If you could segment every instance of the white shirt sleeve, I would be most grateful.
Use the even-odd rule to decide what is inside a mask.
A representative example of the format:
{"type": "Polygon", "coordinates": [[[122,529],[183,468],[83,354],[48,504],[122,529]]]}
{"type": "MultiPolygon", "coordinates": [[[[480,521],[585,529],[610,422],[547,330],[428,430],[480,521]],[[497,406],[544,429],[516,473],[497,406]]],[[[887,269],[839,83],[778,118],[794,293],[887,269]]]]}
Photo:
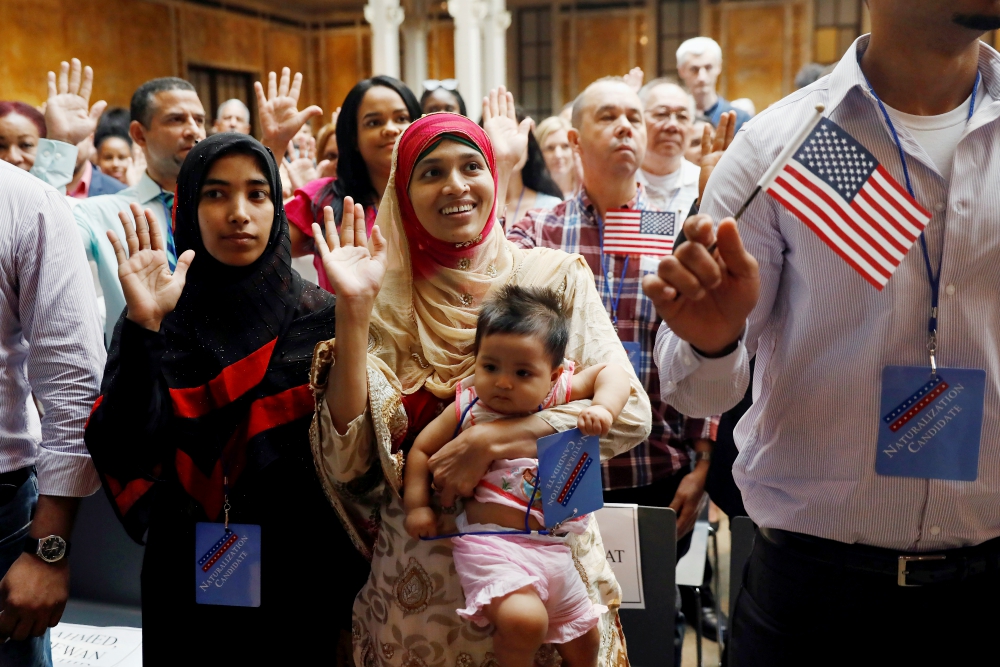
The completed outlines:
{"type": "Polygon", "coordinates": [[[59,191],[65,194],[66,186],[72,181],[78,153],[77,147],[68,143],[46,139],[40,139],[37,148],[34,164],[30,173],[59,191]]]}

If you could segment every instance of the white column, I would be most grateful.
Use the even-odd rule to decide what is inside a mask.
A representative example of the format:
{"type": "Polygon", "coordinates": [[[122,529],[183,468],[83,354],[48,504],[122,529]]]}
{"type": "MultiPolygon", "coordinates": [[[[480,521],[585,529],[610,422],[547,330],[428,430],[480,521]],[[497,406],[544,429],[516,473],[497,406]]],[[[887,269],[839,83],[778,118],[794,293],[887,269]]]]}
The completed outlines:
{"type": "Polygon", "coordinates": [[[488,11],[483,24],[483,53],[484,57],[483,68],[484,74],[483,79],[485,91],[503,85],[508,86],[506,71],[506,32],[511,23],[511,13],[505,9],[505,0],[487,0],[488,11]]]}
{"type": "Polygon", "coordinates": [[[478,119],[484,92],[482,81],[482,37],[481,24],[488,10],[485,0],[448,0],[448,10],[454,21],[455,31],[454,40],[455,68],[461,94],[473,119],[478,119]]]}
{"type": "Polygon", "coordinates": [[[428,65],[427,40],[428,31],[427,8],[427,0],[414,0],[410,3],[407,18],[402,27],[404,46],[404,58],[403,67],[404,81],[419,99],[422,92],[422,83],[427,79],[428,65]]]}
{"type": "Polygon", "coordinates": [[[399,26],[404,20],[404,10],[399,4],[399,0],[369,0],[364,9],[365,20],[371,25],[372,33],[372,59],[373,75],[387,75],[398,78],[400,74],[399,51],[399,26]]]}

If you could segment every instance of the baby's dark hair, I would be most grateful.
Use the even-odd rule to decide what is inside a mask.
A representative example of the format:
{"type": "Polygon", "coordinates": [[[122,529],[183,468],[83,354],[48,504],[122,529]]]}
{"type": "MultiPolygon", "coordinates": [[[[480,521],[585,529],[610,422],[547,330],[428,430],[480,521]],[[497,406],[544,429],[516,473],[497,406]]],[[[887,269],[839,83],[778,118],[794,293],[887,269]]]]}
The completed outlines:
{"type": "Polygon", "coordinates": [[[482,338],[495,334],[509,334],[540,337],[543,342],[545,352],[550,356],[553,369],[563,362],[569,336],[568,320],[562,309],[560,300],[553,290],[545,288],[523,287],[510,285],[503,288],[483,304],[478,320],[474,351],[478,354],[482,338]]]}

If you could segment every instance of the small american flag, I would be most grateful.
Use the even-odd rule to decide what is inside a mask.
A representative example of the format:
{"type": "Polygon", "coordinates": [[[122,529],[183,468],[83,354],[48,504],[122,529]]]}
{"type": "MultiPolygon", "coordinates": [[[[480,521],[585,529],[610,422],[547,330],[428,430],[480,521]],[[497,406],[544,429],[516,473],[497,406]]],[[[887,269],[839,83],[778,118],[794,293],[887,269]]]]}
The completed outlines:
{"type": "Polygon", "coordinates": [[[608,254],[649,255],[659,256],[669,254],[672,250],[677,229],[676,213],[670,212],[624,209],[608,209],[605,220],[603,251],[608,254]]]}
{"type": "Polygon", "coordinates": [[[792,152],[771,180],[760,183],[763,189],[800,219],[869,283],[881,290],[930,220],[931,214],[921,207],[857,140],[835,123],[823,117],[792,152]]]}

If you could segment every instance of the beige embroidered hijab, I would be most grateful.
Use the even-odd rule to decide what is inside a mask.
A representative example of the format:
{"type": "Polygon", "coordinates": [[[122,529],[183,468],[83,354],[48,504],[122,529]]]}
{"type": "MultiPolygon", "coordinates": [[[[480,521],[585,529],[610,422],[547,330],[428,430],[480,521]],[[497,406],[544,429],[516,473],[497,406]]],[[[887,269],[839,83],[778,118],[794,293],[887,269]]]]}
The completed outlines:
{"type": "Polygon", "coordinates": [[[442,241],[430,241],[438,247],[425,251],[428,236],[415,217],[407,197],[408,181],[419,157],[443,139],[451,138],[476,147],[485,157],[496,182],[496,169],[489,139],[480,127],[463,116],[442,113],[425,116],[405,129],[394,150],[392,170],[376,220],[387,242],[389,253],[387,272],[373,311],[369,349],[390,382],[405,395],[424,387],[441,399],[453,398],[456,384],[474,370],[473,348],[477,318],[482,301],[494,290],[512,281],[518,273],[530,283],[554,284],[581,258],[557,251],[522,251],[505,239],[503,229],[492,217],[481,236],[468,243],[454,245],[453,252],[441,252],[442,241]],[[420,252],[416,272],[411,252],[420,252]],[[407,179],[398,188],[396,178],[407,179]]]}

